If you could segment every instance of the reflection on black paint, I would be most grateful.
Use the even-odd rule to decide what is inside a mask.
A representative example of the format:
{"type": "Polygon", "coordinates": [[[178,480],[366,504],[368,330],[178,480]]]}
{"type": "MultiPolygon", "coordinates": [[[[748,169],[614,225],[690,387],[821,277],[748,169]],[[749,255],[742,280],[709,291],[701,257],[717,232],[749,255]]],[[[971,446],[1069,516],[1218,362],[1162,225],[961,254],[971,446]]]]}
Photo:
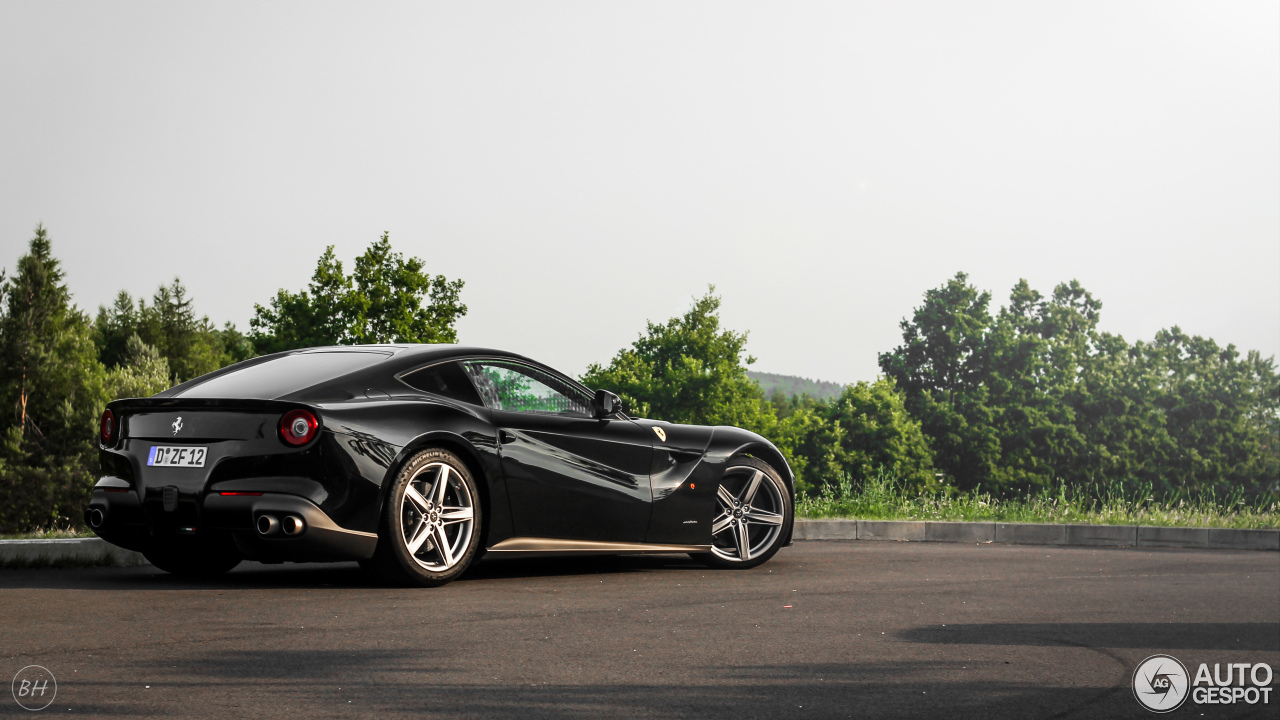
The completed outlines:
{"type": "Polygon", "coordinates": [[[652,482],[653,494],[655,502],[665,499],[679,489],[702,459],[702,452],[677,451],[657,449],[654,453],[654,458],[652,474],[652,482]]]}
{"type": "MultiPolygon", "coordinates": [[[[648,477],[634,475],[570,451],[548,440],[557,440],[562,444],[571,444],[564,442],[573,438],[558,437],[540,433],[526,433],[525,442],[542,446],[546,454],[552,458],[552,463],[561,467],[569,474],[577,476],[587,476],[617,486],[632,496],[643,487],[647,496],[648,477]]],[[[631,448],[619,443],[619,449],[624,452],[631,448]]],[[[593,486],[600,487],[599,483],[592,483],[593,486]]]]}
{"type": "Polygon", "coordinates": [[[627,421],[601,421],[504,412],[501,424],[508,439],[501,447],[502,465],[507,484],[517,536],[642,542],[647,527],[651,495],[649,481],[652,447],[646,431],[627,421]]]}
{"type": "Polygon", "coordinates": [[[368,433],[356,431],[344,428],[342,432],[348,436],[347,444],[355,454],[369,458],[383,468],[389,468],[396,457],[396,448],[386,443],[382,442],[375,436],[368,433]]]}

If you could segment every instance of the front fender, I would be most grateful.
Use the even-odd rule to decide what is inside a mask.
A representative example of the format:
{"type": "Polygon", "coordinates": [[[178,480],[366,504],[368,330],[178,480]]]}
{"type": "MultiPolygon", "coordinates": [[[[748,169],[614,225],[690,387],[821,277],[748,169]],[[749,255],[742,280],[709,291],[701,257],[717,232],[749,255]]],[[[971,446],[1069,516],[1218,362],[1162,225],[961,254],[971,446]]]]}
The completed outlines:
{"type": "MultiPolygon", "coordinates": [[[[721,426],[717,428],[708,452],[714,451],[718,454],[723,455],[726,461],[733,456],[745,454],[755,457],[766,462],[776,470],[786,486],[789,494],[789,500],[794,512],[795,504],[795,476],[781,451],[771,442],[758,434],[735,427],[721,426]]],[[[794,521],[782,541],[785,546],[791,544],[794,521]]]]}
{"type": "MultiPolygon", "coordinates": [[[[653,508],[646,541],[650,543],[691,544],[709,544],[711,524],[717,512],[716,492],[729,460],[738,455],[747,454],[760,458],[775,468],[786,485],[794,508],[794,476],[782,453],[770,442],[758,434],[733,426],[689,426],[641,420],[640,424],[661,428],[666,438],[655,441],[651,479],[653,491],[653,508]]],[[[789,534],[783,542],[791,542],[789,534]]]]}

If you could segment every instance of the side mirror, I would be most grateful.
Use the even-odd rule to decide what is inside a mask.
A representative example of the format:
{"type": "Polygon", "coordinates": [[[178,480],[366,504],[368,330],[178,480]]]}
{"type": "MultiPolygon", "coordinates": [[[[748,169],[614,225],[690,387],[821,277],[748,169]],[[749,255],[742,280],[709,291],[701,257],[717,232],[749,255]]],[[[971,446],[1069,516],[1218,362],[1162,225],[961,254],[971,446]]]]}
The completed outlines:
{"type": "Polygon", "coordinates": [[[596,391],[592,402],[594,414],[597,419],[602,419],[620,412],[621,408],[621,402],[619,396],[612,392],[602,389],[596,391]]]}

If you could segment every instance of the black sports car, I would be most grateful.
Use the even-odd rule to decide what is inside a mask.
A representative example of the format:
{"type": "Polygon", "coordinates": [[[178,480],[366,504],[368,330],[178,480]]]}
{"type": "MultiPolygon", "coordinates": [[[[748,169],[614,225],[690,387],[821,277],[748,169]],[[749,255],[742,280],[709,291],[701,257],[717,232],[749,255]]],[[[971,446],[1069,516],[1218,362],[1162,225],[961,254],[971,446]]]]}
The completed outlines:
{"type": "Polygon", "coordinates": [[[447,345],[382,345],[314,348],[258,357],[184,383],[150,398],[112,401],[101,416],[101,474],[85,519],[101,538],[141,553],[166,572],[207,575],[226,572],[246,557],[264,562],[357,560],[395,583],[429,586],[454,580],[480,555],[685,552],[716,567],[752,567],[765,561],[791,540],[794,478],[781,454],[767,439],[739,428],[680,425],[625,416],[615,393],[591,390],[543,365],[512,353],[447,345]]]}

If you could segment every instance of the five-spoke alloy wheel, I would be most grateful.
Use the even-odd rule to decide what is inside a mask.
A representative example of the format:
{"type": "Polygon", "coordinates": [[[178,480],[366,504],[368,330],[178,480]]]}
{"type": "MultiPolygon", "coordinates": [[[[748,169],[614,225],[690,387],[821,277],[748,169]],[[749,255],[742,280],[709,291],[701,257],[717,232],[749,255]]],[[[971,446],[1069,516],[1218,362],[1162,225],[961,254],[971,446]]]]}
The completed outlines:
{"type": "Polygon", "coordinates": [[[476,555],[481,518],[476,486],[465,464],[453,453],[440,449],[430,449],[418,453],[405,465],[389,493],[385,507],[377,550],[371,564],[383,577],[398,584],[429,586],[444,584],[462,574],[476,555]]]}
{"type": "Polygon", "coordinates": [[[753,567],[767,561],[780,548],[782,539],[789,534],[793,518],[790,495],[784,483],[772,467],[759,459],[750,457],[735,457],[729,461],[717,493],[718,512],[712,523],[713,544],[710,553],[697,555],[698,559],[718,567],[737,568],[753,567]]]}

